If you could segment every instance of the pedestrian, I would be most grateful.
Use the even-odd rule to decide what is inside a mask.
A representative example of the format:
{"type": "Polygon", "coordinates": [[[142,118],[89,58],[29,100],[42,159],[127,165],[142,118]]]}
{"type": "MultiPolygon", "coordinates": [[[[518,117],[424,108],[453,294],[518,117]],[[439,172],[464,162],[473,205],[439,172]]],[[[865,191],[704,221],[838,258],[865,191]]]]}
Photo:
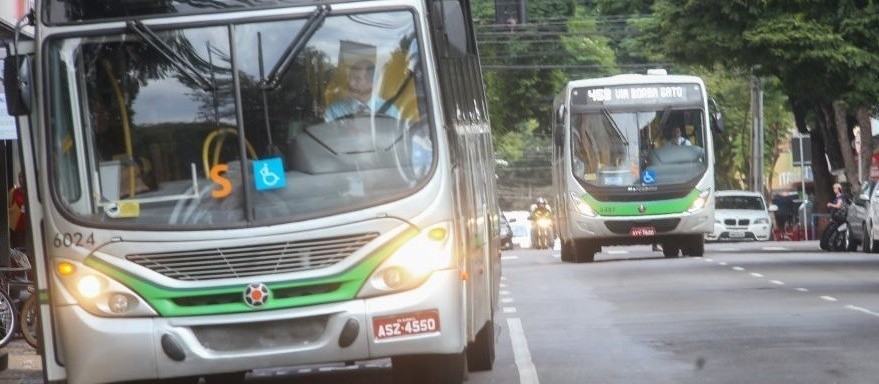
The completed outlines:
{"type": "Polygon", "coordinates": [[[18,183],[9,191],[8,198],[9,228],[11,232],[10,241],[11,248],[24,248],[26,245],[26,239],[27,217],[25,210],[26,200],[25,180],[21,171],[18,176],[18,183]]]}

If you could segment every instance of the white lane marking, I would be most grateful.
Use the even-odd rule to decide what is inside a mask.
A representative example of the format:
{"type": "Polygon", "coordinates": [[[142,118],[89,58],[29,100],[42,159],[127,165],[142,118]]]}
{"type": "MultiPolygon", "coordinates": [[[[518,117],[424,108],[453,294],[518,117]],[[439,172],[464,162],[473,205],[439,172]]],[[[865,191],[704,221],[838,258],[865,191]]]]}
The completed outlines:
{"type": "Polygon", "coordinates": [[[729,264],[725,262],[719,262],[718,264],[722,266],[726,266],[729,264]]]}
{"type": "Polygon", "coordinates": [[[809,289],[805,288],[799,287],[801,288],[796,288],[797,291],[802,292],[808,292],[808,290],[809,289]]]}
{"type": "Polygon", "coordinates": [[[627,254],[630,252],[626,250],[608,250],[604,252],[610,255],[616,255],[627,254]]]}
{"type": "Polygon", "coordinates": [[[785,283],[781,281],[777,280],[770,280],[770,283],[777,285],[785,285],[785,283]]]}
{"type": "Polygon", "coordinates": [[[518,310],[514,307],[503,307],[503,313],[516,313],[517,311],[518,310]]]}
{"type": "Polygon", "coordinates": [[[512,298],[501,298],[500,302],[506,304],[513,303],[514,301],[514,299],[512,298]]]}
{"type": "Polygon", "coordinates": [[[732,269],[736,271],[744,271],[745,269],[741,267],[737,266],[734,266],[732,269]]]}
{"type": "Polygon", "coordinates": [[[499,293],[501,295],[510,295],[511,293],[510,291],[504,290],[500,290],[499,293]]]}
{"type": "Polygon", "coordinates": [[[500,283],[499,286],[501,288],[507,288],[507,285],[504,283],[500,283]]]}
{"type": "Polygon", "coordinates": [[[508,256],[503,256],[502,255],[501,260],[515,260],[519,258],[518,256],[514,255],[506,255],[508,256]]]}
{"type": "Polygon", "coordinates": [[[501,280],[503,281],[507,280],[506,276],[501,276],[501,280]]]}
{"type": "Polygon", "coordinates": [[[356,370],[360,368],[359,366],[355,365],[347,365],[345,366],[344,366],[322,367],[318,369],[321,372],[346,371],[347,370],[356,370]]]}
{"type": "Polygon", "coordinates": [[[760,278],[765,276],[761,275],[763,274],[753,272],[749,274],[751,275],[751,276],[760,278]]]}
{"type": "Polygon", "coordinates": [[[520,318],[507,318],[513,348],[514,358],[516,364],[519,372],[520,384],[539,384],[536,368],[533,363],[520,318]]]}
{"type": "Polygon", "coordinates": [[[834,302],[838,301],[837,299],[831,296],[820,296],[821,299],[828,301],[834,302]]]}
{"type": "Polygon", "coordinates": [[[713,259],[709,258],[703,258],[703,261],[709,262],[713,262],[713,259]]]}
{"type": "Polygon", "coordinates": [[[786,247],[776,246],[765,246],[767,247],[762,247],[762,250],[765,251],[787,251],[790,249],[786,247]]]}
{"type": "Polygon", "coordinates": [[[879,317],[879,313],[874,312],[864,308],[852,305],[846,305],[845,308],[852,310],[861,312],[874,316],[879,317]]]}

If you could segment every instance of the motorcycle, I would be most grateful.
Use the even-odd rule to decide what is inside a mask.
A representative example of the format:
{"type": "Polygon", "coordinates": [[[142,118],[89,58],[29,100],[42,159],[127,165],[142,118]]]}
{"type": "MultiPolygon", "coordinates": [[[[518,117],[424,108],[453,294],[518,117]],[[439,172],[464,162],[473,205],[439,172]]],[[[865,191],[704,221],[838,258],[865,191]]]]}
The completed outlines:
{"type": "Polygon", "coordinates": [[[825,229],[819,242],[819,246],[822,250],[829,251],[854,251],[857,247],[857,243],[853,238],[846,219],[847,215],[847,207],[836,210],[832,215],[830,222],[825,229]]]}
{"type": "Polygon", "coordinates": [[[554,238],[553,234],[552,221],[549,217],[538,217],[535,223],[536,228],[534,232],[534,238],[532,241],[533,247],[537,249],[547,249],[552,247],[554,238]]]}

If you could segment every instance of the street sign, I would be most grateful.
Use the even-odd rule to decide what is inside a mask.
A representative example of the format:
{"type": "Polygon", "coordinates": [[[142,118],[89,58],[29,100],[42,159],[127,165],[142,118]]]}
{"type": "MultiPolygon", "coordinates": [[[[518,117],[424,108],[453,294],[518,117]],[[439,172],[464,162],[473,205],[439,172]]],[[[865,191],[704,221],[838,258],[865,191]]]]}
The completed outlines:
{"type": "Polygon", "coordinates": [[[798,136],[791,137],[790,144],[794,166],[810,166],[812,159],[810,136],[806,135],[802,136],[798,136]]]}

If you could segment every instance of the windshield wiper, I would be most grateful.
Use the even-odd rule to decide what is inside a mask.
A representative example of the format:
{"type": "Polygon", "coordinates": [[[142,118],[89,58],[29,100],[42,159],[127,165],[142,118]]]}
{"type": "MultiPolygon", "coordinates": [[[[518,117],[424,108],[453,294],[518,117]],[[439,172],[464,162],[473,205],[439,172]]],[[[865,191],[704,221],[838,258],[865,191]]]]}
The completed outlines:
{"type": "Polygon", "coordinates": [[[147,26],[138,20],[132,20],[127,23],[128,29],[138,35],[143,41],[156,50],[163,56],[182,73],[197,84],[202,90],[209,91],[213,89],[212,84],[194,67],[190,61],[184,58],[164,41],[160,38],[147,26]]]}
{"type": "Polygon", "coordinates": [[[330,12],[330,7],[326,5],[321,5],[310,16],[303,27],[299,31],[287,47],[282,56],[280,61],[277,62],[262,85],[268,88],[273,88],[277,87],[281,77],[288,69],[292,65],[293,61],[304,48],[308,41],[320,27],[330,12]]]}
{"type": "Polygon", "coordinates": [[[618,137],[624,145],[628,146],[629,142],[614,120],[609,111],[605,106],[602,110],[604,117],[609,121],[611,125],[614,129],[618,137]]]}

